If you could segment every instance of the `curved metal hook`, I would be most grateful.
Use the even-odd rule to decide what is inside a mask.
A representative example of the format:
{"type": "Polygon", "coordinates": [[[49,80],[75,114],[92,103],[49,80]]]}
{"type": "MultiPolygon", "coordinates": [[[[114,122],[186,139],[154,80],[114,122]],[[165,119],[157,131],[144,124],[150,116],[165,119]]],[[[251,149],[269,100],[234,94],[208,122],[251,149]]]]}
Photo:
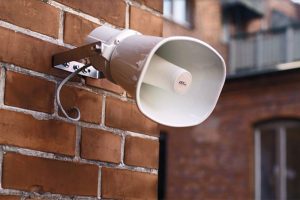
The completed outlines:
{"type": "Polygon", "coordinates": [[[58,106],[62,112],[65,116],[67,118],[70,120],[75,121],[79,121],[81,116],[80,111],[77,107],[73,107],[72,109],[75,109],[77,113],[77,116],[74,118],[68,115],[64,108],[63,107],[60,100],[60,92],[63,86],[64,85],[71,79],[80,72],[87,68],[87,67],[91,66],[91,64],[87,64],[82,67],[78,69],[64,79],[59,85],[56,92],[56,99],[58,106]]]}

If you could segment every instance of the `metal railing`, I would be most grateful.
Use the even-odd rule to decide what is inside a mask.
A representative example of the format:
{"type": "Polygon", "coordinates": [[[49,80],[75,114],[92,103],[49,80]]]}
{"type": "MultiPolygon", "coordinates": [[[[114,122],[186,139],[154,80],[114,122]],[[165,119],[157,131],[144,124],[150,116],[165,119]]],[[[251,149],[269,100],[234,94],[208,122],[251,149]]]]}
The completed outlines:
{"type": "Polygon", "coordinates": [[[292,62],[300,59],[300,26],[291,26],[283,28],[268,30],[255,33],[236,36],[231,38],[229,44],[229,65],[228,74],[236,74],[262,70],[275,69],[278,64],[292,62]]]}

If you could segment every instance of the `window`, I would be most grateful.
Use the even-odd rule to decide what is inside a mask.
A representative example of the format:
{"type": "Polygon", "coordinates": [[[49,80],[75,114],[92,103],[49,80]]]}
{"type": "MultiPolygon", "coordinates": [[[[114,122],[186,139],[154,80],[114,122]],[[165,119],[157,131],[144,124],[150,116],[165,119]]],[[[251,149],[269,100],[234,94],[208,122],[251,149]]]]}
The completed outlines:
{"type": "Polygon", "coordinates": [[[165,199],[166,189],[166,185],[167,161],[167,133],[163,132],[160,133],[159,144],[159,162],[158,181],[158,199],[160,200],[165,199]]]}
{"type": "Polygon", "coordinates": [[[164,11],[164,16],[168,19],[182,25],[187,26],[192,26],[192,2],[194,1],[188,0],[164,0],[164,8],[163,13],[164,11]]]}
{"type": "Polygon", "coordinates": [[[300,146],[300,121],[286,120],[282,120],[280,121],[270,122],[256,127],[255,132],[255,199],[258,200],[270,199],[283,200],[288,199],[292,200],[296,199],[300,199],[300,146]]]}

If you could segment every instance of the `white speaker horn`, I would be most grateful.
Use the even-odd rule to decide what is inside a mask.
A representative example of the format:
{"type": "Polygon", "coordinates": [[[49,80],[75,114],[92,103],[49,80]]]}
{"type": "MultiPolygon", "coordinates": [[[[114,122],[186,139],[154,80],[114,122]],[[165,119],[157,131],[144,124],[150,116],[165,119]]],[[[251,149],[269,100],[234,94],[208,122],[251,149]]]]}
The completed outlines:
{"type": "Polygon", "coordinates": [[[135,99],[139,109],[143,114],[154,121],[167,126],[176,127],[185,127],[197,125],[204,121],[212,112],[216,104],[224,84],[226,73],[226,69],[224,60],[216,50],[206,43],[197,39],[189,37],[179,36],[165,38],[143,35],[135,31],[126,29],[121,31],[107,26],[101,26],[90,33],[87,39],[87,43],[101,42],[101,56],[106,60],[104,69],[97,56],[90,59],[92,65],[96,68],[102,69],[106,78],[122,87],[135,99]]]}
{"type": "Polygon", "coordinates": [[[207,44],[194,38],[177,36],[177,37],[162,38],[149,36],[137,35],[131,36],[120,42],[113,52],[111,58],[109,66],[109,71],[112,81],[120,85],[132,95],[136,100],[138,107],[143,114],[154,121],[167,126],[176,127],[185,127],[197,125],[204,121],[212,112],[216,104],[225,80],[225,64],[223,59],[217,51],[207,44]],[[182,90],[176,88],[183,86],[180,79],[175,78],[182,76],[186,87],[182,90]],[[169,63],[174,64],[173,70],[169,63]],[[161,60],[166,60],[164,64],[161,60]],[[178,66],[179,70],[174,69],[178,66]]]}

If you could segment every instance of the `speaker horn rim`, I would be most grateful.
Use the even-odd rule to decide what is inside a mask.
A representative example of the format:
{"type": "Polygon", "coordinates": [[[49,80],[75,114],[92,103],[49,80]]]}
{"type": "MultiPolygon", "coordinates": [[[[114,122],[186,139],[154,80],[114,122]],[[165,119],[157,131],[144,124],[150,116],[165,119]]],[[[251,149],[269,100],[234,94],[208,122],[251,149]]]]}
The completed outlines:
{"type": "Polygon", "coordinates": [[[158,121],[152,117],[147,114],[143,109],[140,99],[140,91],[142,83],[142,81],[149,66],[151,60],[156,51],[164,44],[171,41],[178,40],[183,40],[195,42],[206,47],[214,53],[221,60],[224,73],[224,74],[221,81],[221,86],[217,92],[218,96],[213,107],[215,107],[218,99],[222,90],[223,86],[225,82],[226,74],[226,65],[224,60],[220,53],[211,46],[203,41],[200,40],[195,38],[184,36],[174,36],[166,38],[163,39],[155,45],[148,55],[141,73],[139,79],[137,83],[136,92],[136,100],[138,108],[146,117],[162,125],[168,126],[171,127],[187,127],[194,126],[198,125],[208,118],[208,116],[212,113],[213,109],[204,116],[204,120],[200,120],[195,123],[192,123],[184,125],[180,125],[164,123],[158,121]]]}

